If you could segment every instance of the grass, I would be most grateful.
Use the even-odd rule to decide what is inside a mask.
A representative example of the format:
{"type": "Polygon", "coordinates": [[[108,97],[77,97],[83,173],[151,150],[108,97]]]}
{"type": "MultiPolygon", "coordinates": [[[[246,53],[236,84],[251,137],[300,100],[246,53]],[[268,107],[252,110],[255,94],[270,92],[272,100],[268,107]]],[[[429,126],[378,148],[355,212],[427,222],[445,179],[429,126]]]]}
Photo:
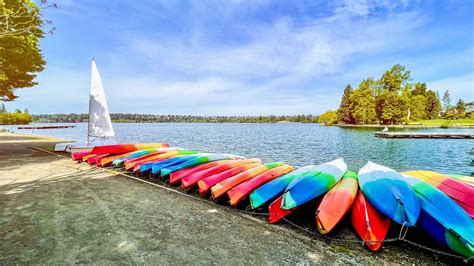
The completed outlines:
{"type": "Polygon", "coordinates": [[[462,119],[450,120],[444,119],[424,120],[413,121],[406,123],[409,125],[416,125],[435,126],[443,126],[448,125],[452,126],[456,125],[461,126],[474,126],[474,119],[469,119],[465,118],[467,119],[462,119]]]}

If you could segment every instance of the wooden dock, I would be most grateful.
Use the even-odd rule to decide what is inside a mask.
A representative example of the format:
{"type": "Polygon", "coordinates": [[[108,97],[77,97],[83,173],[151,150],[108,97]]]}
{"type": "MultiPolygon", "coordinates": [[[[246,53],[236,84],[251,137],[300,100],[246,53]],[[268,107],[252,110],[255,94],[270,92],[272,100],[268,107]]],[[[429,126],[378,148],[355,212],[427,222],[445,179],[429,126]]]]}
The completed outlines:
{"type": "Polygon", "coordinates": [[[407,138],[416,139],[414,138],[423,139],[474,139],[474,133],[465,133],[457,132],[453,133],[433,132],[374,132],[375,137],[386,138],[407,138]]]}
{"type": "Polygon", "coordinates": [[[72,128],[77,127],[74,125],[54,125],[50,126],[20,126],[16,128],[18,129],[57,129],[72,128]]]}

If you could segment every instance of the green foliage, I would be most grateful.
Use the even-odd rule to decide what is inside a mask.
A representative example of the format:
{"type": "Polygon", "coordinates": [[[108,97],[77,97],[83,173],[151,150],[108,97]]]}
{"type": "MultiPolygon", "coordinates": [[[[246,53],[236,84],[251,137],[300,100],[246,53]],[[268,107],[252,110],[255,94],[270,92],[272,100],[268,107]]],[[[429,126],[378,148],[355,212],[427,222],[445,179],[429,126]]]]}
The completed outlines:
{"type": "MultiPolygon", "coordinates": [[[[276,115],[266,116],[203,116],[181,115],[165,115],[143,114],[134,114],[112,113],[111,118],[113,122],[134,123],[144,122],[149,123],[230,123],[270,123],[285,122],[308,123],[316,123],[318,120],[318,116],[310,115],[274,116],[276,115]]],[[[51,122],[55,123],[62,122],[88,122],[88,114],[76,114],[73,113],[69,114],[53,114],[33,115],[33,122],[51,122]]]]}
{"type": "Polygon", "coordinates": [[[459,99],[455,107],[456,109],[457,115],[458,113],[459,118],[463,118],[465,116],[466,110],[465,102],[461,99],[459,99]]]}
{"type": "Polygon", "coordinates": [[[441,109],[441,105],[437,93],[428,89],[426,83],[410,83],[411,78],[410,73],[404,66],[397,64],[385,72],[380,79],[376,80],[369,78],[363,80],[355,90],[351,91],[349,86],[345,89],[338,112],[339,123],[371,124],[375,123],[386,124],[394,124],[407,123],[411,120],[428,119],[434,119],[439,116],[441,109]],[[351,106],[347,112],[347,105],[351,106]]]}
{"type": "Polygon", "coordinates": [[[399,92],[401,88],[406,82],[410,80],[410,71],[406,70],[404,66],[399,64],[396,64],[389,70],[384,73],[380,80],[380,84],[381,84],[384,90],[387,90],[391,92],[399,92]]]}
{"type": "Polygon", "coordinates": [[[369,77],[368,79],[364,80],[359,84],[358,88],[354,90],[350,96],[351,108],[352,115],[356,124],[370,124],[376,121],[375,104],[375,81],[369,77]]]}
{"type": "Polygon", "coordinates": [[[436,119],[439,115],[441,111],[441,104],[439,99],[438,94],[430,90],[428,90],[425,95],[425,115],[427,119],[436,119]]]}
{"type": "Polygon", "coordinates": [[[32,121],[32,117],[30,114],[20,113],[0,113],[0,124],[5,125],[28,124],[32,121]]]}
{"type": "Polygon", "coordinates": [[[354,119],[352,115],[351,108],[351,103],[350,96],[353,91],[353,90],[350,84],[348,84],[345,89],[342,98],[340,106],[337,112],[338,117],[338,121],[339,123],[352,124],[354,123],[354,119]]]}
{"type": "Polygon", "coordinates": [[[333,125],[337,123],[338,119],[338,116],[336,111],[328,111],[324,113],[319,117],[318,122],[321,123],[325,124],[327,126],[333,125]]]}
{"type": "Polygon", "coordinates": [[[416,95],[412,96],[409,102],[410,115],[410,119],[412,120],[416,120],[425,119],[426,113],[426,99],[424,95],[420,94],[421,95],[416,95]]]}
{"type": "Polygon", "coordinates": [[[31,87],[37,84],[34,80],[37,72],[43,71],[45,63],[39,47],[39,40],[43,37],[44,33],[41,27],[43,23],[39,8],[33,1],[27,0],[0,0],[0,17],[3,21],[0,25],[0,99],[7,101],[13,100],[18,97],[14,93],[14,89],[31,87]]]}

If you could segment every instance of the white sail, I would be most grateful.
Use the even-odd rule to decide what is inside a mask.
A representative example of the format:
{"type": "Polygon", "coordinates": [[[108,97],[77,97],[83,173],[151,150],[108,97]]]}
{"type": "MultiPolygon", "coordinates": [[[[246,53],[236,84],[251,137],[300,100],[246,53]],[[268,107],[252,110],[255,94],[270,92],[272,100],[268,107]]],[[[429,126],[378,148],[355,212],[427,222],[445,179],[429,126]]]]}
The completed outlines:
{"type": "Polygon", "coordinates": [[[108,107],[105,95],[101,78],[98,70],[94,60],[92,60],[91,83],[91,87],[89,103],[89,114],[88,137],[88,144],[95,140],[93,139],[100,138],[113,138],[115,135],[112,125],[111,119],[109,114],[108,107]]]}

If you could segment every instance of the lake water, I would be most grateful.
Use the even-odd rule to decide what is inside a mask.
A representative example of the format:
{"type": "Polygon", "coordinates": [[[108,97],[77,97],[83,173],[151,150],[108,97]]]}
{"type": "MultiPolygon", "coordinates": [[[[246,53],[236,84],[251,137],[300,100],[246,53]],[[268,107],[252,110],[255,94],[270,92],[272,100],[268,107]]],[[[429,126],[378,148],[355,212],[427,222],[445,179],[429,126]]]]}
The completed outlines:
{"type": "MultiPolygon", "coordinates": [[[[470,149],[474,147],[474,140],[432,139],[389,139],[377,138],[373,136],[374,129],[328,127],[317,124],[231,124],[179,123],[114,123],[114,127],[118,141],[122,143],[147,142],[165,142],[171,145],[193,149],[205,152],[228,153],[260,158],[266,162],[275,161],[283,161],[298,167],[309,164],[317,164],[338,158],[343,157],[350,168],[357,171],[369,160],[379,163],[400,171],[419,169],[431,170],[447,173],[456,173],[469,175],[474,171],[474,167],[469,166],[474,156],[469,154],[470,149]]],[[[34,130],[34,134],[44,135],[77,140],[86,140],[87,123],[79,123],[75,129],[34,130]]],[[[423,131],[467,132],[473,129],[423,129],[423,131]]],[[[17,132],[32,133],[32,130],[17,130],[15,126],[0,126],[17,132]]]]}

